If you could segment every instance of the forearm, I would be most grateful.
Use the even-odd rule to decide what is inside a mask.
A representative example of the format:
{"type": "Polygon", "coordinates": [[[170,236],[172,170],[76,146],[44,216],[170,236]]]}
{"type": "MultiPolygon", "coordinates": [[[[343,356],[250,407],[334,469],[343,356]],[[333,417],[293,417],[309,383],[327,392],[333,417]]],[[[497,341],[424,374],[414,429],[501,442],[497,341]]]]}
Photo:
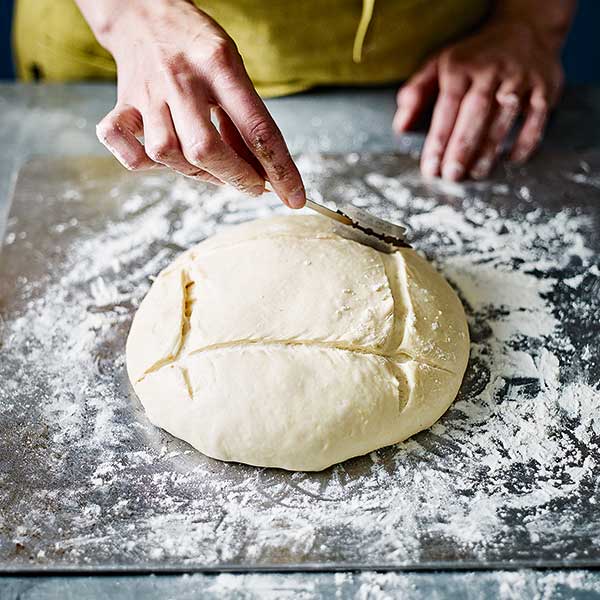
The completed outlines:
{"type": "Polygon", "coordinates": [[[562,46],[569,30],[576,8],[577,0],[496,0],[494,9],[491,18],[491,23],[502,22],[510,22],[516,24],[526,24],[532,28],[539,39],[548,49],[558,52],[562,46]]]}

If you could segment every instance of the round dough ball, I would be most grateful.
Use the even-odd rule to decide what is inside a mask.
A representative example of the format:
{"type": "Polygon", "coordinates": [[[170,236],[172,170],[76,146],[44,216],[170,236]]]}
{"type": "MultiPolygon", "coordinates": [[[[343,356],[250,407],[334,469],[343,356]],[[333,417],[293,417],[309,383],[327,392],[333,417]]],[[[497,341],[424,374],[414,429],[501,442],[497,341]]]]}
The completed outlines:
{"type": "Polygon", "coordinates": [[[456,396],[467,364],[469,349],[468,330],[463,308],[456,294],[431,265],[409,248],[388,255],[354,241],[354,230],[319,216],[285,216],[260,220],[236,226],[201,243],[184,253],[158,276],[136,313],[127,343],[128,375],[151,421],[213,458],[292,470],[314,471],[402,440],[432,425],[446,410],[456,396]]]}

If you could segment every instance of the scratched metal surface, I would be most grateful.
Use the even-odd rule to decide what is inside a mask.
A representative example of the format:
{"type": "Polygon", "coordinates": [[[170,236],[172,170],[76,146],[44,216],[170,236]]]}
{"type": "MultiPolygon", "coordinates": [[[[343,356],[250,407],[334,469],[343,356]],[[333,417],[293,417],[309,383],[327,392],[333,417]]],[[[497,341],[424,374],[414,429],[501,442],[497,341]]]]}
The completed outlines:
{"type": "MultiPolygon", "coordinates": [[[[302,543],[302,531],[290,531],[290,524],[310,523],[311,516],[351,504],[359,486],[377,485],[375,478],[386,472],[384,493],[412,497],[420,482],[405,475],[426,468],[442,477],[449,464],[457,481],[464,475],[455,469],[461,453],[455,442],[429,432],[419,433],[413,446],[385,448],[374,457],[362,457],[320,473],[307,476],[211,461],[148,423],[127,382],[122,357],[126,335],[135,304],[149,285],[142,266],[152,258],[156,272],[182,249],[171,239],[193,208],[171,193],[176,183],[170,174],[127,174],[108,159],[34,160],[23,168],[17,182],[0,267],[0,571],[106,570],[151,571],[231,569],[470,568],[599,564],[600,511],[595,501],[596,481],[583,481],[565,507],[551,502],[545,513],[543,540],[525,534],[520,524],[528,517],[527,511],[507,510],[493,531],[482,531],[478,543],[470,546],[436,534],[438,523],[446,518],[442,504],[398,534],[399,548],[379,544],[390,517],[402,525],[402,506],[373,508],[367,527],[353,523],[352,513],[312,533],[309,543],[302,543]],[[159,204],[168,208],[164,214],[169,230],[153,238],[126,264],[127,279],[122,269],[107,269],[103,279],[119,288],[119,303],[73,306],[68,301],[82,297],[81,283],[67,276],[76,266],[68,259],[79,245],[101,236],[109,223],[118,233],[121,220],[133,220],[159,204]],[[94,310],[102,321],[90,327],[90,354],[73,361],[73,340],[60,333],[60,312],[55,323],[22,323],[36,314],[24,308],[52,304],[60,279],[74,288],[64,290],[65,311],[86,321],[94,310]],[[137,212],[122,213],[121,205],[141,190],[149,200],[137,212]],[[252,524],[247,518],[278,510],[279,520],[252,524]],[[139,287],[132,287],[131,273],[140,270],[139,287]],[[64,390],[55,369],[64,370],[64,390]],[[42,348],[53,371],[45,369],[42,348]],[[313,489],[337,494],[301,492],[313,489]],[[565,513],[573,528],[565,529],[565,513]],[[15,330],[27,338],[15,339],[15,330]]],[[[519,220],[534,210],[547,219],[568,204],[574,215],[585,214],[589,220],[580,233],[593,256],[586,261],[597,265],[600,259],[600,206],[598,188],[563,176],[578,171],[582,156],[546,156],[526,170],[507,170],[500,178],[510,193],[483,192],[484,201],[519,220]],[[533,192],[533,201],[517,194],[525,186],[533,192]]],[[[582,357],[584,345],[600,343],[599,320],[590,319],[590,310],[578,312],[569,289],[558,286],[549,297],[557,314],[568,315],[563,332],[570,348],[561,355],[561,366],[593,386],[600,380],[600,367],[596,356],[582,357]]],[[[318,161],[318,190],[329,199],[340,199],[348,187],[373,172],[390,176],[416,167],[413,158],[396,155],[366,155],[360,158],[325,157],[318,161]]],[[[485,367],[472,362],[458,400],[476,404],[486,377],[485,367]]],[[[451,238],[435,245],[431,230],[413,231],[416,246],[437,257],[457,251],[451,238]]],[[[456,207],[467,200],[414,180],[410,193],[456,207]]],[[[578,291],[578,300],[598,315],[600,283],[590,274],[578,291]]],[[[535,480],[535,469],[523,469],[506,476],[504,483],[516,497],[535,480]]],[[[240,205],[232,202],[207,217],[215,224],[228,222],[240,205]]],[[[397,217],[384,194],[370,186],[376,200],[370,208],[397,217]]],[[[483,316],[471,322],[472,338],[482,339],[490,335],[483,316]]],[[[560,280],[582,274],[581,264],[575,260],[556,274],[560,280]]],[[[600,173],[600,156],[586,155],[586,175],[600,173]]],[[[600,461],[597,438],[580,451],[592,461],[600,461]]],[[[469,474],[474,488],[487,477],[485,469],[469,474]]],[[[458,426],[460,415],[450,412],[445,427],[458,426]]],[[[198,201],[210,201],[211,191],[200,187],[198,201]]],[[[471,493],[463,486],[462,501],[471,493]]],[[[565,429],[575,425],[565,417],[565,429]]],[[[478,529],[476,518],[468,526],[478,529]]]]}

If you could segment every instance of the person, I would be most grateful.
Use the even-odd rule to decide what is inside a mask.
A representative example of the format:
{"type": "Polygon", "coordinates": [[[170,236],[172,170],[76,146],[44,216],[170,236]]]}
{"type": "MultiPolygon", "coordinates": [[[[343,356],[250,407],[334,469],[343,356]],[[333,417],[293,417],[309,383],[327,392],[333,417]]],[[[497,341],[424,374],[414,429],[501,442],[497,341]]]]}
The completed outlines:
{"type": "Polygon", "coordinates": [[[127,169],[144,169],[162,165],[203,181],[230,184],[252,196],[263,193],[266,179],[289,207],[302,207],[306,199],[303,183],[282,136],[261,98],[298,92],[319,85],[364,85],[406,81],[399,89],[393,127],[399,135],[407,131],[435,98],[432,116],[421,157],[422,174],[455,180],[487,177],[520,114],[523,120],[510,150],[510,159],[518,164],[527,160],[539,145],[551,109],[556,104],[564,80],[559,55],[575,9],[575,0],[306,0],[299,2],[238,0],[106,0],[36,0],[16,0],[14,36],[18,71],[23,79],[66,80],[118,76],[116,105],[97,126],[98,137],[127,169]]]}

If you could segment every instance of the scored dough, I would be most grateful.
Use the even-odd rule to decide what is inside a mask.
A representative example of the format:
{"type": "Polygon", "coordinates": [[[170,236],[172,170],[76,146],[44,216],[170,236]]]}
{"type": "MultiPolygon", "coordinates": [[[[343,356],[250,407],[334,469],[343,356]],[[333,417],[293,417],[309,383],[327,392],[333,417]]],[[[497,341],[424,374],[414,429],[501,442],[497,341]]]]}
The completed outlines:
{"type": "Polygon", "coordinates": [[[461,302],[442,276],[426,261],[409,248],[388,255],[354,241],[351,230],[321,216],[286,216],[260,220],[233,227],[189,249],[159,275],[136,313],[127,343],[127,366],[130,380],[151,421],[215,459],[311,472],[400,441],[432,425],[444,413],[457,394],[468,361],[469,347],[468,329],[461,302]]]}

